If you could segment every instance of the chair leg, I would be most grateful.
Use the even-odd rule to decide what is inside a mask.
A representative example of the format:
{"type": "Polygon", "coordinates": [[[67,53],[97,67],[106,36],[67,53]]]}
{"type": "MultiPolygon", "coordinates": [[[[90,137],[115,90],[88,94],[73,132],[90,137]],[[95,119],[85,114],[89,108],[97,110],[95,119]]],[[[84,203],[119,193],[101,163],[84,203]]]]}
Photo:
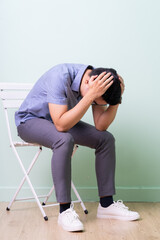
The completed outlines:
{"type": "MultiPolygon", "coordinates": [[[[26,180],[26,177],[24,176],[18,188],[17,189],[17,190],[14,195],[7,208],[5,209],[9,211],[14,201],[16,201],[16,198],[23,185],[26,180]]],[[[36,153],[34,158],[29,167],[26,173],[27,173],[27,176],[29,174],[36,161],[40,154],[42,150],[40,147],[37,153],[36,153]]]]}
{"type": "MultiPolygon", "coordinates": [[[[32,161],[27,171],[25,169],[19,156],[17,151],[16,150],[14,145],[12,145],[12,148],[19,162],[21,167],[24,174],[24,176],[18,188],[13,197],[13,198],[6,209],[8,211],[9,211],[13,203],[13,202],[17,200],[16,198],[23,185],[25,181],[27,181],[29,185],[35,199],[43,216],[45,221],[49,220],[48,219],[48,217],[46,215],[44,209],[43,211],[43,206],[46,207],[47,207],[46,203],[51,195],[54,189],[54,184],[53,186],[46,197],[41,206],[41,204],[37,195],[30,180],[28,176],[37,159],[38,158],[40,153],[42,150],[41,146],[38,151],[35,155],[35,156],[32,161]]],[[[86,215],[87,213],[88,215],[88,211],[85,206],[80,196],[73,183],[74,182],[71,182],[71,186],[78,200],[77,202],[80,202],[83,209],[86,215]]],[[[73,151],[72,158],[76,151],[78,147],[79,146],[75,145],[73,151]]],[[[49,205],[49,206],[53,206],[58,204],[51,204],[53,205],[49,205]]],[[[28,197],[27,199],[29,199],[28,197]]]]}
{"type": "Polygon", "coordinates": [[[81,205],[83,209],[85,214],[88,214],[88,211],[85,206],[77,190],[76,189],[74,184],[73,183],[72,181],[71,184],[71,185],[74,192],[81,205]]]}
{"type": "Polygon", "coordinates": [[[53,186],[45,199],[42,204],[43,206],[47,204],[46,203],[50,197],[54,189],[54,184],[53,186]]]}
{"type": "MultiPolygon", "coordinates": [[[[24,177],[21,183],[26,180],[28,183],[35,199],[43,216],[45,221],[49,220],[48,219],[48,217],[46,215],[44,209],[43,211],[43,207],[42,207],[37,195],[30,180],[28,176],[28,174],[25,169],[19,156],[14,146],[14,144],[12,147],[15,154],[19,162],[21,167],[24,174],[24,177]]],[[[20,187],[17,191],[14,197],[17,196],[17,195],[21,188],[22,187],[20,183],[20,187]]],[[[34,163],[33,162],[35,161],[32,161],[30,168],[29,166],[30,169],[30,171],[34,163]]],[[[9,208],[6,209],[9,210],[9,208]]],[[[15,199],[14,200],[15,202],[15,199]]],[[[13,200],[12,201],[13,203],[13,200]]]]}

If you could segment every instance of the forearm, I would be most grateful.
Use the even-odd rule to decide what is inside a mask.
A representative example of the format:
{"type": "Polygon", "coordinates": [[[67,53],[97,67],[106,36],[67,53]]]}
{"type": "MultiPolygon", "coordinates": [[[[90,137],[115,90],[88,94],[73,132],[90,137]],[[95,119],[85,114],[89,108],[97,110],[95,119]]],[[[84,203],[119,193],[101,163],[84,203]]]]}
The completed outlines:
{"type": "Polygon", "coordinates": [[[85,98],[82,98],[80,102],[73,108],[65,113],[64,113],[60,119],[60,122],[59,122],[63,129],[63,131],[66,131],[73,127],[76,123],[78,123],[80,120],[84,115],[90,106],[92,102],[92,100],[88,100],[90,99],[83,97],[85,98]]]}
{"type": "MultiPolygon", "coordinates": [[[[98,110],[97,108],[97,117],[96,114],[96,110],[94,114],[95,125],[97,129],[101,131],[105,131],[108,128],[115,118],[115,116],[116,116],[119,105],[119,104],[115,105],[111,105],[105,110],[100,109],[98,110]]],[[[118,75],[119,77],[121,89],[121,98],[122,96],[122,95],[124,91],[125,87],[124,82],[121,76],[118,75]]]]}
{"type": "Polygon", "coordinates": [[[56,107],[53,108],[51,103],[50,105],[49,103],[50,112],[52,119],[58,131],[67,131],[71,128],[77,123],[80,121],[80,120],[84,115],[90,106],[93,101],[93,99],[89,94],[85,96],[84,96],[75,107],[67,111],[63,111],[65,112],[61,114],[57,121],[55,121],[53,115],[54,117],[54,112],[51,111],[56,107]]]}
{"type": "Polygon", "coordinates": [[[95,124],[96,128],[97,129],[101,131],[105,131],[108,128],[115,118],[118,108],[119,104],[112,106],[110,105],[107,109],[107,110],[101,113],[98,119],[95,124]]]}

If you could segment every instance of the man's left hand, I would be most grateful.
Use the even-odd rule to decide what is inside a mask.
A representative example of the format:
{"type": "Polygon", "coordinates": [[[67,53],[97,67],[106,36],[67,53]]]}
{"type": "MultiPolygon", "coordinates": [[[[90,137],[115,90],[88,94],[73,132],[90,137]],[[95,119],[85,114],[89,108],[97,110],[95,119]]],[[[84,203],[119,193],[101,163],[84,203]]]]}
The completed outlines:
{"type": "Polygon", "coordinates": [[[119,75],[118,76],[120,81],[121,93],[121,97],[125,89],[124,81],[122,77],[119,75]]]}

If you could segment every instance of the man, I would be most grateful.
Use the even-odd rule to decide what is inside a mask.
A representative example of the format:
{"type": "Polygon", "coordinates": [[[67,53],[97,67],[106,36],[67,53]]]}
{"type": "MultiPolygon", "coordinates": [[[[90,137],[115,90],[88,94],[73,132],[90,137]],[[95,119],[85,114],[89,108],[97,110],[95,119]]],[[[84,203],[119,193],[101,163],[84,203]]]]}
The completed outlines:
{"type": "Polygon", "coordinates": [[[67,231],[82,231],[84,227],[78,216],[75,212],[71,203],[71,159],[74,143],[95,149],[96,163],[96,172],[100,202],[97,213],[97,217],[102,218],[112,218],[126,220],[135,220],[139,218],[139,213],[130,211],[122,202],[113,202],[113,196],[115,193],[114,179],[115,167],[115,154],[114,137],[106,130],[115,118],[121,99],[124,89],[124,83],[122,78],[112,69],[105,69],[101,68],[95,69],[93,67],[80,64],[61,64],[52,68],[43,75],[36,83],[28,95],[15,115],[15,119],[19,136],[24,140],[28,142],[40,144],[53,150],[52,163],[52,174],[57,200],[60,204],[60,211],[58,219],[58,223],[67,231]],[[92,104],[94,122],[95,126],[80,121],[88,109],[92,104]]]}

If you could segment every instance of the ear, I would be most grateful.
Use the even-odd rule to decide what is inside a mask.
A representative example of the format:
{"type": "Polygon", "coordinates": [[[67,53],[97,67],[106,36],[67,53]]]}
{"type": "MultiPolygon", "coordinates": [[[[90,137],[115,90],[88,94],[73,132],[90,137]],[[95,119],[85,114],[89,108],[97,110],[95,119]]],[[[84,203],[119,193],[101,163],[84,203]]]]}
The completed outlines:
{"type": "Polygon", "coordinates": [[[88,84],[89,82],[89,80],[87,79],[85,79],[85,84],[88,84]]]}

